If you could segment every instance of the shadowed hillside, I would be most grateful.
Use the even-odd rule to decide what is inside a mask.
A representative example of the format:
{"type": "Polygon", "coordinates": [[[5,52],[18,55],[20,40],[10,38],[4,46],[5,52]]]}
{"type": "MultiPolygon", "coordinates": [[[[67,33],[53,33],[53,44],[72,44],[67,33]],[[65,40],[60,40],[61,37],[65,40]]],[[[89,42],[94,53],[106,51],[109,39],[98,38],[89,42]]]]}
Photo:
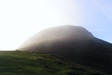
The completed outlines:
{"type": "Polygon", "coordinates": [[[96,68],[102,71],[106,72],[111,73],[112,65],[112,44],[109,43],[94,37],[90,32],[85,29],[81,27],[75,26],[62,26],[60,27],[50,28],[46,30],[42,31],[35,36],[33,37],[29,40],[24,43],[18,50],[23,51],[36,52],[49,53],[49,54],[61,56],[67,59],[77,62],[77,63],[89,66],[91,66],[96,69],[96,68]]]}
{"type": "Polygon", "coordinates": [[[100,71],[95,70],[86,66],[85,66],[67,61],[63,59],[60,57],[55,56],[47,54],[26,52],[21,52],[15,51],[17,52],[0,52],[0,75],[108,75],[100,71]]]}

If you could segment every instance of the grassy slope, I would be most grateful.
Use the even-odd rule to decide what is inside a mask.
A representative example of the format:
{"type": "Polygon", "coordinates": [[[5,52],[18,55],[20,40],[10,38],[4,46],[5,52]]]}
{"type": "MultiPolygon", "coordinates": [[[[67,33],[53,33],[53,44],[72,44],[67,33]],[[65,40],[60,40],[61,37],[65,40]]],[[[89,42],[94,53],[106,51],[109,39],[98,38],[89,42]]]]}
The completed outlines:
{"type": "Polygon", "coordinates": [[[78,64],[74,64],[65,60],[60,59],[60,57],[58,57],[46,54],[25,52],[0,52],[0,75],[107,75],[105,74],[104,74],[101,72],[96,71],[84,66],[82,66],[78,64]]]}

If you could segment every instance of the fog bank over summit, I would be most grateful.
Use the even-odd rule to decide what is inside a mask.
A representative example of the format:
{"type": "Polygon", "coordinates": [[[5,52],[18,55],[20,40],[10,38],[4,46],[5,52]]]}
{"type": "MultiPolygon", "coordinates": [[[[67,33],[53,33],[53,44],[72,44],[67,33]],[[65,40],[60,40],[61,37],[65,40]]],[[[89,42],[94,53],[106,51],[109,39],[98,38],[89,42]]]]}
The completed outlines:
{"type": "Polygon", "coordinates": [[[42,49],[43,51],[45,47],[46,49],[44,50],[49,50],[49,48],[54,50],[55,49],[59,46],[58,45],[62,47],[66,47],[64,46],[70,44],[74,43],[74,45],[78,46],[79,43],[80,47],[82,44],[82,46],[86,45],[83,43],[89,44],[87,43],[90,38],[93,38],[93,35],[84,28],[79,26],[75,26],[67,25],[65,26],[55,27],[44,30],[40,32],[36,35],[31,38],[23,44],[23,45],[19,48],[25,50],[30,50],[35,51],[35,49],[41,50],[42,49]]]}

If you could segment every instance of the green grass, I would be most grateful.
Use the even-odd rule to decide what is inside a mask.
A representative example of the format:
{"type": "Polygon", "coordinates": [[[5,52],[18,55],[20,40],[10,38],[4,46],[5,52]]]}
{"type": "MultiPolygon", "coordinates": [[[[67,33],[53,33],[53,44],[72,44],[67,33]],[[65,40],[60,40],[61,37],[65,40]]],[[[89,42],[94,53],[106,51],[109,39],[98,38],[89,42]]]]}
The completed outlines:
{"type": "Polygon", "coordinates": [[[69,61],[65,60],[60,57],[54,56],[47,54],[38,53],[24,52],[20,52],[17,51],[13,52],[0,52],[0,75],[107,75],[102,72],[97,71],[85,66],[83,66],[79,64],[73,63],[69,61]]]}

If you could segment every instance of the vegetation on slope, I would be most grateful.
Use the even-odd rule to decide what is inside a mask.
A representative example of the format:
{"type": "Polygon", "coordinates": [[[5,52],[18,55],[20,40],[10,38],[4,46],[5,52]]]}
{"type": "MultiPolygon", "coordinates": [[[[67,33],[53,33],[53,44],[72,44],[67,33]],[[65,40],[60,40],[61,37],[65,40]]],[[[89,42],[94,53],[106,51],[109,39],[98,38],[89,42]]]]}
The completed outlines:
{"type": "Polygon", "coordinates": [[[59,57],[47,54],[38,53],[24,52],[20,52],[16,51],[14,52],[0,52],[0,75],[107,75],[102,72],[97,71],[90,68],[86,66],[83,66],[79,64],[73,63],[69,61],[67,61],[63,59],[60,58],[62,57],[59,57]]]}

